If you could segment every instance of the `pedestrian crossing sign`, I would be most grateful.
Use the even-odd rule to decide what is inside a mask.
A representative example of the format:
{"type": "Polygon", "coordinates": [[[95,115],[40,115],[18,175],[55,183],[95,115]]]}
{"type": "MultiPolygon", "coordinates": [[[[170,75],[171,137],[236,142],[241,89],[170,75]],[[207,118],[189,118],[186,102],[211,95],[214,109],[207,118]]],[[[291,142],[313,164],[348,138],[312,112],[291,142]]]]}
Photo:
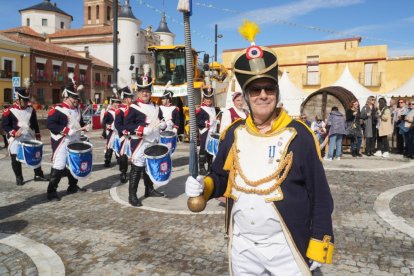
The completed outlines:
{"type": "Polygon", "coordinates": [[[12,77],[12,86],[15,87],[20,87],[20,77],[12,77]]]}

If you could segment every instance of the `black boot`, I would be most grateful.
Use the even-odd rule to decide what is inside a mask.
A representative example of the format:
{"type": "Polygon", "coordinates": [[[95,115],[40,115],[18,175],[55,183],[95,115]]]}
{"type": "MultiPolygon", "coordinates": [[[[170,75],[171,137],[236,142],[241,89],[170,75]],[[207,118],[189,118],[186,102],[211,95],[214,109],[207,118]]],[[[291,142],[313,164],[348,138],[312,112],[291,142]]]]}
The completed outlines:
{"type": "Polygon", "coordinates": [[[351,149],[352,156],[355,157],[356,157],[356,149],[351,149]]]}
{"type": "Polygon", "coordinates": [[[55,200],[60,201],[61,199],[57,193],[57,188],[61,178],[64,171],[65,170],[59,170],[52,168],[51,170],[48,188],[47,189],[47,199],[50,200],[55,200]]]}
{"type": "Polygon", "coordinates": [[[143,170],[143,175],[145,188],[145,192],[144,197],[163,197],[164,195],[165,194],[154,189],[153,184],[149,176],[146,172],[147,171],[143,170]]]}
{"type": "Polygon", "coordinates": [[[107,149],[105,153],[105,162],[104,167],[109,168],[111,163],[111,161],[113,150],[111,149],[107,149]]]}
{"type": "Polygon", "coordinates": [[[16,185],[21,186],[24,184],[24,181],[22,173],[22,166],[20,162],[16,160],[17,155],[15,154],[11,154],[11,162],[12,168],[16,177],[16,185]]]}
{"type": "Polygon", "coordinates": [[[82,188],[81,188],[77,185],[78,181],[70,172],[69,169],[66,168],[65,170],[65,174],[68,178],[69,186],[67,189],[67,194],[73,194],[79,192],[77,191],[86,192],[86,189],[82,188]]]}
{"type": "Polygon", "coordinates": [[[48,181],[50,180],[45,177],[41,167],[34,169],[35,177],[34,175],[34,180],[35,182],[40,181],[48,181]]]}
{"type": "Polygon", "coordinates": [[[205,168],[206,158],[206,156],[204,155],[200,155],[199,158],[199,174],[202,175],[207,175],[207,172],[205,168]]]}
{"type": "Polygon", "coordinates": [[[129,202],[132,206],[136,206],[139,207],[143,205],[137,197],[137,192],[139,181],[141,177],[142,169],[144,167],[139,167],[132,164],[131,165],[130,177],[129,182],[129,202]]]}
{"type": "Polygon", "coordinates": [[[128,157],[125,155],[121,155],[119,159],[119,168],[121,172],[120,179],[121,183],[126,183],[128,180],[127,176],[128,164],[128,157]]]}

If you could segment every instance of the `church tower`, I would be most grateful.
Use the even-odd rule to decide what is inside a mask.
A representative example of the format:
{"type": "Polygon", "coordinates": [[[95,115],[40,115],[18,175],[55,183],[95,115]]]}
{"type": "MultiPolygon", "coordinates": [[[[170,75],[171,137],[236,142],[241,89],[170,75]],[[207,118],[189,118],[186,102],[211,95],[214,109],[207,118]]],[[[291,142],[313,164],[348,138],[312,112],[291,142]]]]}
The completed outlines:
{"type": "Polygon", "coordinates": [[[162,18],[158,29],[154,32],[160,36],[160,45],[174,45],[174,42],[175,34],[170,31],[167,24],[166,19],[165,13],[163,13],[162,18]]]}
{"type": "MultiPolygon", "coordinates": [[[[113,0],[84,0],[84,22],[83,27],[89,27],[108,26],[112,25],[113,13],[113,0]]],[[[118,12],[119,10],[119,3],[118,5],[118,12]]]]}

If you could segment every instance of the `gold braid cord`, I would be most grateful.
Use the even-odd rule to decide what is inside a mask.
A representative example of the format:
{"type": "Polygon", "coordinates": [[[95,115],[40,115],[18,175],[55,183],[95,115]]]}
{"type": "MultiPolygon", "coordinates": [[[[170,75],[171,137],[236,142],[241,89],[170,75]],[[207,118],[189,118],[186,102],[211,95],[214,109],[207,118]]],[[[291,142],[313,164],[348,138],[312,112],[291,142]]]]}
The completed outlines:
{"type": "Polygon", "coordinates": [[[289,152],[285,157],[279,164],[278,169],[272,174],[264,178],[260,179],[256,181],[250,181],[245,175],[242,171],[240,165],[236,147],[233,147],[234,153],[234,163],[235,169],[232,173],[231,171],[229,177],[232,183],[234,188],[245,193],[252,194],[267,195],[279,188],[280,186],[286,178],[293,164],[293,152],[289,152]],[[235,179],[237,172],[247,185],[252,186],[252,188],[247,188],[237,185],[235,179]],[[260,189],[256,187],[260,185],[271,181],[275,179],[275,183],[270,187],[265,189],[260,189]]]}

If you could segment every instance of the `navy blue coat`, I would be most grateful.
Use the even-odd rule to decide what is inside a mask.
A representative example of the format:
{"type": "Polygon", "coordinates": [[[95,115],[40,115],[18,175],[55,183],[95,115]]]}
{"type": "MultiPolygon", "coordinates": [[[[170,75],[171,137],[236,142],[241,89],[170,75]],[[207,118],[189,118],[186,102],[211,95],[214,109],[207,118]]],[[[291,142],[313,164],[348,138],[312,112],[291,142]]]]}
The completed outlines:
{"type": "MultiPolygon", "coordinates": [[[[288,147],[288,152],[293,151],[293,165],[285,180],[280,186],[284,196],[283,200],[274,202],[275,205],[287,226],[298,249],[305,261],[307,261],[306,252],[311,238],[322,241],[326,235],[330,236],[333,244],[333,232],[331,215],[333,211],[333,201],[322,164],[317,152],[314,139],[309,130],[302,124],[296,121],[291,121],[287,127],[292,127],[297,131],[297,135],[293,140],[288,147]]],[[[218,154],[212,165],[212,172],[208,175],[214,180],[214,189],[210,198],[215,198],[223,196],[227,187],[229,172],[223,169],[227,157],[234,141],[234,131],[240,124],[244,124],[246,120],[241,120],[234,123],[227,131],[222,141],[220,141],[218,154]]],[[[233,199],[229,198],[227,199],[226,230],[227,230],[233,204],[233,199]]]]}

